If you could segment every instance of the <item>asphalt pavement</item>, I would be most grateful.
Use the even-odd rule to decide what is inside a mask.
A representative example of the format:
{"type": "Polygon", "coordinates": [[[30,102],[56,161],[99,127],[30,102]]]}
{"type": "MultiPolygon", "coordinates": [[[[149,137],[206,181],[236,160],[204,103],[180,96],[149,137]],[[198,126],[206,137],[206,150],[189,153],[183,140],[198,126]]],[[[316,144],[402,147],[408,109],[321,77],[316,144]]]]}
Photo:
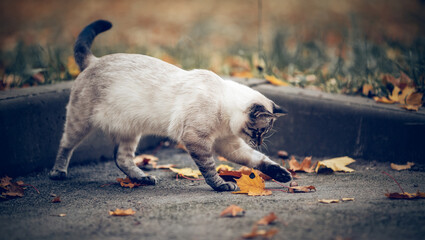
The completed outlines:
{"type": "MultiPolygon", "coordinates": [[[[215,192],[203,181],[176,178],[176,174],[166,170],[153,170],[148,173],[156,176],[160,179],[156,186],[143,186],[131,189],[122,187],[116,183],[116,177],[124,177],[112,161],[99,162],[95,164],[71,167],[69,171],[69,179],[64,181],[51,181],[47,175],[47,170],[14,179],[36,187],[39,193],[30,185],[25,191],[25,196],[0,202],[0,239],[103,239],[241,239],[243,235],[250,232],[254,223],[271,212],[275,213],[279,220],[274,223],[260,228],[266,230],[277,228],[277,234],[271,239],[425,239],[425,199],[409,200],[390,200],[383,193],[388,192],[400,192],[396,183],[381,171],[386,171],[398,181],[406,192],[425,191],[425,172],[408,170],[402,171],[391,170],[389,161],[364,161],[357,159],[350,167],[356,170],[352,173],[312,174],[299,173],[299,178],[294,180],[300,185],[313,185],[318,191],[306,193],[288,193],[280,191],[284,188],[273,182],[266,182],[266,189],[276,189],[271,196],[250,196],[225,192],[215,192]],[[238,217],[220,217],[220,213],[231,204],[237,205],[245,210],[245,215],[238,217]],[[118,208],[131,208],[137,212],[132,216],[118,217],[109,215],[109,211],[118,208]],[[354,197],[354,201],[327,204],[319,203],[319,199],[340,199],[354,197]],[[59,196],[62,202],[52,203],[53,196],[59,196]]],[[[189,167],[196,168],[189,155],[182,150],[169,147],[155,153],[159,158],[159,164],[175,163],[179,167],[189,167]]]]}

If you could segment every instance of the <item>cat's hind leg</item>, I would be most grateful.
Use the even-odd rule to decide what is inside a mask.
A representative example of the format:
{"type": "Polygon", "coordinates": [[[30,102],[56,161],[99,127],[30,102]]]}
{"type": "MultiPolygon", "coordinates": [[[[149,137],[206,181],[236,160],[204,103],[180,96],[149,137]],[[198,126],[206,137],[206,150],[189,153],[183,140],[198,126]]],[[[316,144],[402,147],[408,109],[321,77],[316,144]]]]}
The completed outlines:
{"type": "Polygon", "coordinates": [[[61,180],[66,178],[67,176],[70,159],[74,150],[81,142],[91,131],[92,128],[90,124],[78,115],[76,114],[68,114],[65,125],[64,132],[61,139],[59,149],[57,154],[55,163],[52,169],[49,174],[49,177],[54,180],[61,180]]]}
{"type": "Polygon", "coordinates": [[[141,136],[139,136],[132,138],[123,138],[119,139],[115,138],[116,143],[117,143],[115,152],[115,156],[116,154],[115,160],[117,167],[129,177],[133,181],[143,184],[151,185],[155,185],[157,181],[155,177],[146,175],[134,162],[133,159],[135,155],[134,154],[141,136]]]}

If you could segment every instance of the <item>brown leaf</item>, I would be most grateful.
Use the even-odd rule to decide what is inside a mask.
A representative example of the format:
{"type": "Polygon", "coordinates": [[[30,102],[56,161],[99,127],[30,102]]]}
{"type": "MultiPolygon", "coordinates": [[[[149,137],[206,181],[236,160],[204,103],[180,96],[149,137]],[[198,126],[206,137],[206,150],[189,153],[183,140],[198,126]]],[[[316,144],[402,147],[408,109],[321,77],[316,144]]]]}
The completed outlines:
{"type": "Polygon", "coordinates": [[[15,182],[11,182],[12,178],[6,176],[0,179],[0,191],[2,196],[9,197],[23,197],[24,195],[24,188],[25,187],[21,186],[25,184],[21,181],[15,182]]]}
{"type": "Polygon", "coordinates": [[[268,215],[267,215],[258,221],[257,222],[256,224],[259,225],[268,225],[273,222],[277,219],[277,216],[272,212],[268,215]]]}
{"type": "Polygon", "coordinates": [[[310,185],[311,186],[298,186],[290,187],[288,190],[289,193],[304,193],[314,191],[316,191],[316,188],[315,187],[310,185]]]}
{"type": "Polygon", "coordinates": [[[400,107],[407,110],[412,111],[418,111],[420,107],[420,105],[401,105],[400,107]]]}
{"type": "Polygon", "coordinates": [[[408,162],[404,165],[400,165],[392,163],[390,165],[392,169],[399,171],[409,169],[413,166],[416,165],[412,162],[408,162]]]}
{"type": "Polygon", "coordinates": [[[230,205],[220,213],[220,217],[228,216],[229,217],[243,216],[245,213],[245,211],[240,207],[236,205],[230,205]]]}
{"type": "Polygon", "coordinates": [[[417,105],[421,106],[422,104],[423,93],[415,92],[411,94],[406,97],[406,104],[409,105],[417,105]]]}
{"type": "Polygon", "coordinates": [[[61,201],[60,196],[57,196],[50,202],[55,203],[60,203],[61,201]]]}
{"type": "Polygon", "coordinates": [[[418,191],[415,193],[409,193],[405,192],[401,193],[385,193],[386,196],[391,199],[414,199],[425,198],[425,193],[423,193],[418,191]]]}
{"type": "Polygon", "coordinates": [[[132,182],[130,178],[129,180],[129,177],[125,177],[127,178],[118,178],[116,179],[120,184],[122,187],[134,188],[135,187],[142,186],[142,184],[136,182],[132,182]]]}
{"type": "Polygon", "coordinates": [[[309,173],[314,172],[315,164],[312,164],[311,161],[312,157],[306,157],[301,163],[301,164],[296,160],[294,156],[292,156],[292,157],[288,164],[289,164],[289,169],[293,170],[294,171],[303,171],[309,173]]]}
{"type": "Polygon", "coordinates": [[[158,158],[152,155],[146,154],[142,154],[137,156],[133,159],[133,161],[137,166],[141,168],[145,168],[147,165],[151,165],[154,169],[157,165],[158,158]]]}
{"type": "Polygon", "coordinates": [[[250,233],[248,233],[241,236],[246,239],[250,239],[258,237],[262,237],[268,239],[272,238],[276,233],[277,235],[278,230],[277,228],[273,228],[266,230],[258,230],[258,226],[256,225],[254,225],[250,233]]]}
{"type": "Polygon", "coordinates": [[[118,209],[118,208],[114,211],[109,211],[109,215],[114,216],[127,216],[134,215],[135,213],[135,211],[130,208],[128,209],[118,209]]]}

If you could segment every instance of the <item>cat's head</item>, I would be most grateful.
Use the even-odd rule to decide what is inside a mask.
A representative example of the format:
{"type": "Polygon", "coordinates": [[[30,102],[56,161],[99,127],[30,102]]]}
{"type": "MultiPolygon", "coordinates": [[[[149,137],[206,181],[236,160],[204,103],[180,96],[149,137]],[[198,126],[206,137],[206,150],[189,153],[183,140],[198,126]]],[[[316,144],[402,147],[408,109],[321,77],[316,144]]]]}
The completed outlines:
{"type": "Polygon", "coordinates": [[[263,142],[264,137],[272,128],[275,121],[278,117],[283,116],[287,114],[286,110],[271,102],[272,106],[269,111],[263,104],[258,103],[254,103],[250,105],[246,111],[247,116],[247,120],[241,129],[240,136],[244,141],[252,146],[260,146],[263,142]]]}

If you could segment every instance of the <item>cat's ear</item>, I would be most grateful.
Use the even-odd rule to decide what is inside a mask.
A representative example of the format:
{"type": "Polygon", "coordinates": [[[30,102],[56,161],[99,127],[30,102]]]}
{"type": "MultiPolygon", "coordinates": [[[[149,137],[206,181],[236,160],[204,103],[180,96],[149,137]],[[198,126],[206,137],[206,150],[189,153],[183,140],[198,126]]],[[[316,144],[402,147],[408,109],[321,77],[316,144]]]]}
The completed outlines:
{"type": "Polygon", "coordinates": [[[285,109],[273,103],[273,115],[276,117],[284,116],[284,115],[288,114],[288,111],[285,109]]]}
{"type": "Polygon", "coordinates": [[[262,104],[253,104],[250,108],[250,117],[251,119],[255,119],[261,117],[274,117],[274,115],[267,110],[262,104]]]}

